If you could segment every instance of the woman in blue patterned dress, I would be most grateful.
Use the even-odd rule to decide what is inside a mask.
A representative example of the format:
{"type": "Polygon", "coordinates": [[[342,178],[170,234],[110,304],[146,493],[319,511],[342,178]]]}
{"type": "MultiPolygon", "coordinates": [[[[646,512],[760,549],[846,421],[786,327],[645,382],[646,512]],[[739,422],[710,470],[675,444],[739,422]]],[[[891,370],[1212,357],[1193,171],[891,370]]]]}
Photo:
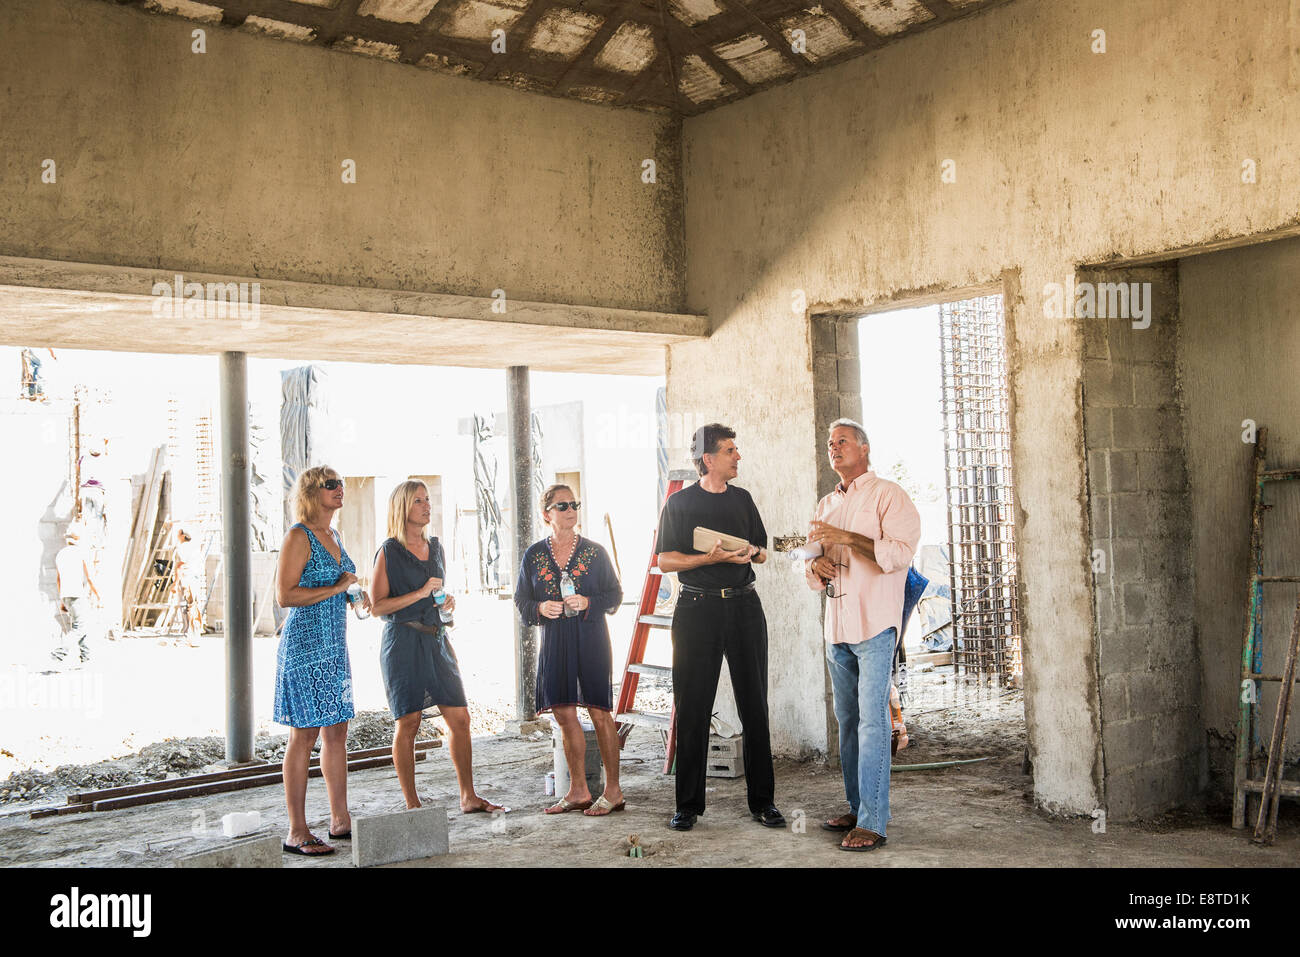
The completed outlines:
{"type": "Polygon", "coordinates": [[[612,652],[606,617],[617,610],[622,600],[622,588],[604,548],[576,534],[579,504],[569,486],[556,484],[546,489],[541,500],[542,514],[552,534],[529,547],[523,555],[513,599],[525,623],[542,627],[536,684],[536,712],[551,711],[561,730],[571,784],[567,794],[545,812],[552,815],[580,809],[588,816],[603,816],[624,809],[625,803],[619,782],[619,740],[612,712],[612,652]],[[596,732],[605,773],[604,793],[593,801],[585,777],[586,736],[577,715],[578,706],[586,709],[596,732]],[[560,586],[566,570],[574,582],[576,594],[563,599],[560,586]],[[566,617],[566,608],[576,613],[566,617]]]}
{"type": "MultiPolygon", "coordinates": [[[[280,553],[277,580],[277,603],[289,610],[278,649],[273,721],[291,727],[282,769],[290,829],[283,848],[288,852],[313,856],[333,853],[333,848],[312,834],[306,823],[305,802],[310,756],[318,736],[322,735],[321,764],[330,806],[329,836],[334,839],[350,838],[351,824],[346,791],[347,758],[346,754],[347,722],[354,717],[351,670],[346,643],[347,588],[358,580],[354,564],[330,524],[344,500],[343,481],[333,469],[322,465],[301,472],[292,495],[297,523],[287,531],[280,553]]],[[[369,597],[362,592],[361,605],[369,608],[369,597]]]]}

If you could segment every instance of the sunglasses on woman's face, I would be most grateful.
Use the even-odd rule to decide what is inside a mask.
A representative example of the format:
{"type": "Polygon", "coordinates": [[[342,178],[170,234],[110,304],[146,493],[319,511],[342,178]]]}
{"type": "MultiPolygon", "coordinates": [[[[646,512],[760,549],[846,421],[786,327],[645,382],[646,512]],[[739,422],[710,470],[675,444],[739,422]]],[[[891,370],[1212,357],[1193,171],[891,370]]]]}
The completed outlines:
{"type": "Polygon", "coordinates": [[[321,485],[324,489],[332,491],[344,488],[344,480],[335,478],[336,479],[327,479],[322,481],[321,485]]]}
{"type": "Polygon", "coordinates": [[[572,502],[561,502],[555,503],[549,508],[560,511],[568,511],[571,507],[575,512],[579,510],[581,503],[577,501],[572,502]]]}

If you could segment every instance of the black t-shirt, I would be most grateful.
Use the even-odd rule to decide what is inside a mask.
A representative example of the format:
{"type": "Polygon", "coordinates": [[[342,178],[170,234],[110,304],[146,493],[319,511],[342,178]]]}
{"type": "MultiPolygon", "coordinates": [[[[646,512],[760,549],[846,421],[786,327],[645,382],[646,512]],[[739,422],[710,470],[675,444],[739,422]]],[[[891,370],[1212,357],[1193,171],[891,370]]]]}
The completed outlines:
{"type": "MultiPolygon", "coordinates": [[[[657,552],[678,552],[690,555],[705,554],[693,547],[694,529],[699,526],[738,537],[760,547],[766,547],[767,534],[758,511],[749,492],[729,484],[724,493],[707,492],[696,483],[685,487],[668,498],[661,514],[656,543],[657,552]]],[[[741,587],[755,580],[752,563],[740,564],[725,562],[682,571],[678,574],[681,582],[695,587],[713,589],[741,587]]]]}

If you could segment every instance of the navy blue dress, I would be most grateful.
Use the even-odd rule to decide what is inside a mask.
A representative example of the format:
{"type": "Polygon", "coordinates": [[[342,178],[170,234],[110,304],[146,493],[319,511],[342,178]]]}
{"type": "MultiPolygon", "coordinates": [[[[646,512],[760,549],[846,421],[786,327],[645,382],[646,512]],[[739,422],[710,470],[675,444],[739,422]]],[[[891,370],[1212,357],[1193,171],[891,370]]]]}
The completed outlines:
{"type": "Polygon", "coordinates": [[[588,598],[590,607],[574,617],[544,618],[538,612],[541,601],[561,601],[560,584],[563,569],[553,559],[549,537],[531,545],[524,554],[514,595],[517,608],[525,624],[542,626],[536,685],[536,710],[539,714],[567,704],[612,712],[612,652],[606,616],[615,612],[622,601],[622,588],[604,548],[580,536],[566,566],[578,594],[588,598]]]}
{"type": "MultiPolygon", "coordinates": [[[[381,671],[392,717],[442,706],[466,707],[467,702],[457,660],[439,616],[439,608],[430,595],[382,619],[385,623],[381,647],[381,671]],[[437,635],[410,627],[411,622],[437,628],[437,635]]],[[[430,577],[445,578],[445,556],[438,539],[432,536],[429,540],[429,557],[423,562],[393,537],[385,540],[381,547],[385,560],[390,598],[419,590],[430,577]]]]}
{"type": "MultiPolygon", "coordinates": [[[[346,594],[340,593],[311,605],[290,608],[278,645],[273,719],[276,723],[297,728],[328,727],[354,718],[352,679],[346,640],[347,611],[346,594]]],[[[340,549],[340,559],[336,561],[308,528],[300,523],[291,528],[303,528],[309,540],[310,554],[297,587],[312,588],[334,585],[343,572],[355,573],[355,566],[343,548],[336,531],[331,530],[340,549]]]]}

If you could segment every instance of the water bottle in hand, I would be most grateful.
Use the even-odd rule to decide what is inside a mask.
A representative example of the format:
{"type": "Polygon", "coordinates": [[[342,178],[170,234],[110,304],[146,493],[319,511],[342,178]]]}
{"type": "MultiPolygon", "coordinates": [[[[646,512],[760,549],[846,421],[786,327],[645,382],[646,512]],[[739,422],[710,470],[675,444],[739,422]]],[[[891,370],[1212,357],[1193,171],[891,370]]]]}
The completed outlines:
{"type": "MultiPolygon", "coordinates": [[[[576,586],[569,572],[565,570],[562,575],[560,590],[563,600],[576,594],[576,586]]],[[[579,614],[578,610],[573,609],[566,604],[564,610],[564,617],[573,617],[579,614]]]]}
{"type": "Polygon", "coordinates": [[[361,585],[357,582],[353,582],[347,589],[347,599],[358,619],[364,620],[370,617],[370,613],[363,608],[361,603],[362,595],[362,590],[361,585]]]}
{"type": "Polygon", "coordinates": [[[454,616],[452,612],[443,607],[445,603],[447,596],[444,589],[440,587],[432,596],[435,602],[439,607],[439,615],[441,622],[451,628],[454,624],[454,616]]]}

